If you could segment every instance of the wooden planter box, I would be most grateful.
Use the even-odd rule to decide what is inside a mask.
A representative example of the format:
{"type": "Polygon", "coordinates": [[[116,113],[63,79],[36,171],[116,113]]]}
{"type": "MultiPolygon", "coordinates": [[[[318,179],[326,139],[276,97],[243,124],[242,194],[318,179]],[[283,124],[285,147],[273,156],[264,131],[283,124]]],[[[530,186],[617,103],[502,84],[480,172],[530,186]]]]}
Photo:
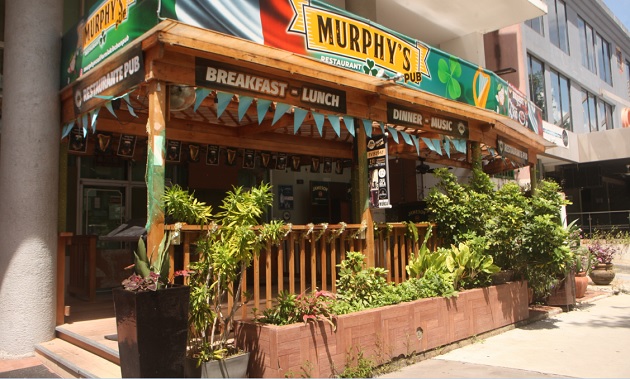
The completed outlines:
{"type": "Polygon", "coordinates": [[[505,284],[460,292],[457,298],[430,298],[338,316],[336,332],[326,322],[280,326],[244,322],[237,324],[236,339],[239,346],[250,352],[249,377],[283,377],[287,374],[302,375],[306,367],[311,377],[330,377],[334,368],[340,371],[345,367],[348,352],[357,349],[380,365],[396,357],[425,351],[511,324],[525,319],[529,316],[527,282],[513,282],[505,284]]]}

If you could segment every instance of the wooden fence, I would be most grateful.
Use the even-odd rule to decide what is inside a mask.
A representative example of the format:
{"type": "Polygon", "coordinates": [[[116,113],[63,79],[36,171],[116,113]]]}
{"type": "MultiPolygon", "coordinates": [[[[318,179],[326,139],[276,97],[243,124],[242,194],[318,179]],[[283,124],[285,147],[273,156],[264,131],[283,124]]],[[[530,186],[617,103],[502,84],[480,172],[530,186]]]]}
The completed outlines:
{"type": "MultiPolygon", "coordinates": [[[[269,244],[253,260],[252,265],[243,279],[243,285],[252,295],[249,303],[259,309],[271,307],[273,298],[282,290],[297,294],[316,289],[336,292],[337,266],[345,257],[346,251],[362,251],[367,257],[371,254],[373,259],[366,259],[367,262],[374,262],[375,266],[387,269],[387,281],[399,283],[407,278],[405,267],[411,253],[417,251],[427,233],[428,223],[415,224],[418,231],[418,239],[414,240],[407,224],[399,223],[389,223],[375,225],[373,251],[368,251],[366,240],[366,226],[358,224],[314,225],[297,225],[287,226],[285,236],[278,245],[269,244]]],[[[171,246],[171,267],[187,268],[189,263],[197,259],[195,243],[205,231],[194,225],[184,225],[180,230],[181,246],[171,246]]],[[[428,244],[432,248],[436,248],[437,242],[434,232],[428,244]]],[[[166,229],[173,231],[175,226],[169,225],[166,229]]]]}

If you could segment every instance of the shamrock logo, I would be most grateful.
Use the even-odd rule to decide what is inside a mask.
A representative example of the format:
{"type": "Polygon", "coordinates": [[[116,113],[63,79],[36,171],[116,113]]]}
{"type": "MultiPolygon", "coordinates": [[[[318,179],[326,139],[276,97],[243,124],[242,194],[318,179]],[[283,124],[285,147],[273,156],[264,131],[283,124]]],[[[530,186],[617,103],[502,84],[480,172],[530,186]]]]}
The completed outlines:
{"type": "Polygon", "coordinates": [[[378,71],[375,67],[375,62],[372,60],[367,58],[366,63],[368,65],[364,65],[362,68],[364,73],[372,76],[376,76],[378,72],[378,71]]]}
{"type": "Polygon", "coordinates": [[[440,59],[438,63],[438,77],[440,81],[446,85],[447,93],[448,97],[452,99],[456,99],[460,97],[462,92],[460,84],[457,79],[461,76],[462,72],[461,65],[455,57],[451,56],[448,63],[444,59],[440,59]]]}

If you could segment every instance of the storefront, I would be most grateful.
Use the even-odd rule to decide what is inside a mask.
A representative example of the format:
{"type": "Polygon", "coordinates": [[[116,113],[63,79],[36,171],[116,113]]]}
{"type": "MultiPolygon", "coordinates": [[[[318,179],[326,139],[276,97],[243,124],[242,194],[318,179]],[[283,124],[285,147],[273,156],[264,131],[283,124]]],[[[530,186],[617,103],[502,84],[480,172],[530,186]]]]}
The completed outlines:
{"type": "MultiPolygon", "coordinates": [[[[533,165],[544,148],[539,110],[505,81],[482,68],[319,1],[270,1],[246,12],[236,9],[211,9],[213,4],[202,7],[193,0],[184,7],[174,1],[139,0],[126,2],[106,1],[94,7],[89,17],[64,39],[62,70],[63,144],[67,144],[70,157],[68,212],[78,234],[106,235],[127,221],[140,219],[148,231],[149,246],[162,238],[164,219],[157,201],[165,185],[178,184],[191,189],[202,200],[215,205],[233,185],[251,186],[266,180],[274,186],[274,206],[269,216],[295,224],[386,221],[403,221],[418,201],[416,177],[420,157],[426,163],[469,169],[479,163],[489,174],[533,165]]],[[[101,249],[123,248],[109,245],[101,239],[101,249]]]]}

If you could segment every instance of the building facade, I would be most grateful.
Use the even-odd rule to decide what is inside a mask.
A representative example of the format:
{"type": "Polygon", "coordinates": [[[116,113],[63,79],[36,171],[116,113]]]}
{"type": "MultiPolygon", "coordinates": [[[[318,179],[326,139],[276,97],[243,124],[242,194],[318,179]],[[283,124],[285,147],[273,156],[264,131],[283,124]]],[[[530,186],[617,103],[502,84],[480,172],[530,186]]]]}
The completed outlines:
{"type": "MultiPolygon", "coordinates": [[[[75,91],[60,78],[74,74],[74,61],[61,50],[61,35],[102,2],[48,0],[40,2],[7,1],[5,8],[5,38],[3,110],[0,152],[0,228],[4,234],[0,252],[0,304],[0,324],[13,326],[0,331],[0,357],[13,357],[32,353],[34,344],[54,338],[57,286],[63,286],[65,278],[57,273],[58,233],[102,234],[117,226],[109,222],[150,218],[152,188],[147,189],[145,174],[148,160],[155,176],[173,183],[195,184],[211,202],[218,183],[250,185],[260,180],[295,184],[295,192],[287,190],[275,216],[303,223],[345,219],[345,187],[329,188],[332,194],[326,199],[327,213],[319,215],[312,203],[309,212],[297,208],[298,186],[336,175],[347,185],[353,180],[344,162],[353,158],[353,128],[338,130],[341,114],[364,119],[361,134],[379,123],[384,135],[389,106],[408,112],[422,112],[443,130],[454,120],[471,128],[468,141],[480,145],[483,156],[493,158],[500,138],[531,148],[529,159],[525,149],[508,158],[526,168],[544,149],[543,138],[524,127],[525,112],[512,118],[484,105],[500,101],[493,96],[488,101],[489,83],[503,83],[485,69],[484,34],[546,13],[545,3],[532,0],[480,1],[454,0],[447,6],[426,0],[410,3],[402,0],[342,0],[330,2],[336,14],[345,17],[344,10],[360,16],[347,17],[375,35],[400,33],[436,47],[435,56],[454,57],[442,60],[454,70],[465,64],[470,72],[468,82],[482,82],[483,86],[462,90],[463,79],[453,80],[432,78],[446,96],[396,86],[390,78],[349,71],[276,48],[256,45],[256,29],[241,28],[223,41],[217,31],[197,31],[193,26],[177,21],[160,24],[154,35],[143,34],[138,45],[147,63],[131,99],[121,106],[121,101],[106,100],[116,117],[103,110],[95,123],[94,108],[82,109],[73,120],[73,105],[79,107],[75,91]],[[323,134],[316,112],[307,120],[310,132],[298,133],[291,123],[276,128],[268,111],[273,93],[258,91],[255,102],[267,106],[252,110],[246,124],[238,116],[240,109],[233,96],[243,99],[248,92],[234,86],[226,97],[214,89],[211,98],[199,100],[204,112],[190,112],[191,103],[179,109],[169,98],[170,116],[164,118],[166,98],[161,89],[176,83],[175,89],[200,85],[192,73],[200,64],[209,69],[208,57],[220,60],[220,67],[237,75],[246,69],[257,73],[261,83],[271,78],[284,80],[296,88],[329,89],[332,96],[348,90],[348,109],[330,113],[323,134]],[[321,156],[339,159],[339,170],[321,177],[313,175],[319,166],[296,164],[296,170],[252,170],[265,155],[251,153],[261,144],[279,154],[321,156]],[[233,150],[242,171],[235,168],[214,172],[211,147],[221,144],[229,162],[233,150]],[[168,119],[171,143],[147,130],[157,118],[168,119]],[[84,141],[74,146],[66,133],[76,120],[81,121],[84,141]],[[193,146],[204,146],[207,159],[198,165],[193,146]],[[232,116],[219,122],[218,106],[225,106],[232,116]],[[150,153],[155,146],[169,151],[165,156],[150,153]],[[168,164],[163,161],[180,162],[186,156],[186,165],[168,164]],[[137,147],[135,151],[125,151],[126,143],[137,147]],[[133,108],[144,117],[135,121],[133,108]],[[216,133],[206,127],[210,118],[216,133]],[[340,204],[331,202],[336,195],[340,204]]],[[[471,169],[470,149],[455,143],[448,159],[435,147],[446,142],[441,132],[429,130],[430,121],[421,120],[419,127],[388,125],[390,138],[396,138],[392,159],[412,162],[392,171],[392,192],[401,191],[397,204],[419,199],[415,187],[417,155],[427,158],[427,162],[471,169]],[[415,137],[415,147],[407,137],[415,137]],[[416,141],[426,135],[422,145],[416,141]]],[[[108,74],[107,65],[117,63],[120,54],[91,67],[98,74],[108,74]]],[[[367,180],[356,185],[357,193],[367,196],[367,180]]],[[[227,0],[233,10],[252,2],[227,0]]],[[[157,1],[128,1],[128,5],[156,5],[157,1]]],[[[304,100],[291,98],[285,105],[297,108],[304,100]]],[[[136,65],[138,54],[123,63],[132,62],[131,72],[143,66],[136,65]]],[[[176,0],[165,1],[177,11],[176,0]]],[[[87,74],[85,83],[98,75],[87,74]]],[[[317,1],[320,10],[329,6],[317,1]]]]}
{"type": "Polygon", "coordinates": [[[567,207],[568,222],[577,219],[583,230],[619,228],[628,230],[630,202],[630,134],[628,112],[630,105],[630,33],[601,0],[547,0],[548,14],[485,35],[486,61],[489,68],[495,70],[506,69],[503,77],[524,91],[543,111],[545,138],[557,144],[540,157],[539,175],[558,180],[572,204],[567,207]]]}

